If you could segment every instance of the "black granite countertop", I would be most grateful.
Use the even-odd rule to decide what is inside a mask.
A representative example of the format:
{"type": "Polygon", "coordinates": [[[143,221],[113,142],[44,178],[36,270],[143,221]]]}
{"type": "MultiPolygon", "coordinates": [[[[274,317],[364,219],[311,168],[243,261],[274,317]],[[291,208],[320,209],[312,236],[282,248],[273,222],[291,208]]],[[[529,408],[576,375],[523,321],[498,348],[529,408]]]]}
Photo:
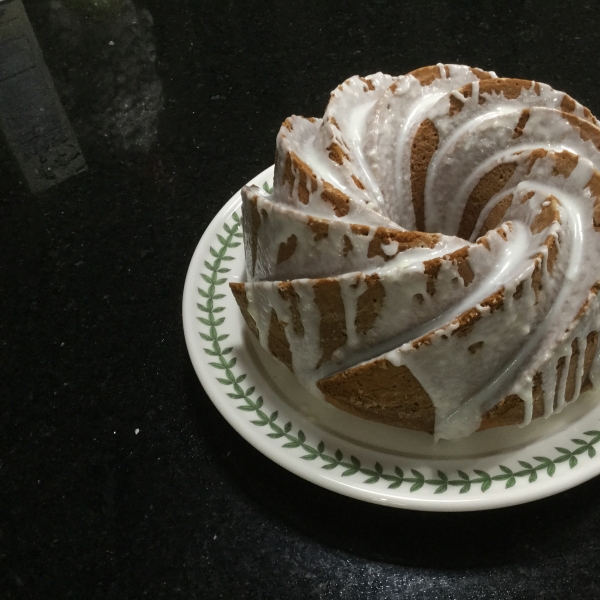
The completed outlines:
{"type": "Polygon", "coordinates": [[[322,115],[330,90],[350,75],[381,71],[397,74],[438,62],[472,64],[505,75],[543,81],[566,91],[600,115],[600,13],[595,2],[387,2],[303,3],[128,0],[22,0],[0,0],[0,121],[5,136],[0,143],[0,309],[0,598],[373,599],[467,599],[600,598],[600,479],[529,505],[471,514],[432,514],[390,509],[338,496],[288,473],[253,449],[220,416],[198,382],[186,350],[181,321],[181,299],[186,269],[202,232],[232,193],[273,162],[275,134],[288,114],[322,115]]]}

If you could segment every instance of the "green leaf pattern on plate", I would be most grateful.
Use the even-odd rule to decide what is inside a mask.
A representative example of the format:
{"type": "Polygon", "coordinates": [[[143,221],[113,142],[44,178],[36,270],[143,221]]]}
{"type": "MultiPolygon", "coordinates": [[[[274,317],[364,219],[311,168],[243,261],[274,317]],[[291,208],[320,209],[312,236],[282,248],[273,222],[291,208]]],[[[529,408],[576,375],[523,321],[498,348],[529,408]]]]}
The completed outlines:
{"type": "MultiPolygon", "coordinates": [[[[592,460],[596,454],[595,446],[600,440],[600,431],[594,430],[583,432],[590,439],[571,439],[575,446],[572,450],[562,447],[555,447],[558,455],[553,458],[538,456],[532,457],[535,463],[519,460],[520,469],[515,470],[503,465],[497,465],[498,473],[492,475],[485,471],[474,469],[471,475],[459,469],[452,480],[442,469],[437,471],[436,477],[427,478],[418,470],[410,468],[410,476],[397,466],[388,473],[378,461],[371,467],[366,466],[355,456],[346,457],[338,448],[332,455],[321,440],[315,447],[306,441],[306,436],[302,430],[295,431],[292,422],[280,423],[277,410],[269,414],[263,410],[263,400],[260,395],[253,400],[255,386],[244,388],[241,384],[246,378],[245,374],[235,375],[233,371],[237,359],[231,355],[233,348],[220,346],[227,338],[228,334],[219,334],[218,328],[224,323],[225,317],[219,315],[224,311],[224,306],[216,306],[215,302],[224,298],[226,294],[216,293],[217,288],[225,284],[229,270],[222,264],[235,259],[226,252],[240,245],[238,239],[242,238],[240,218],[237,213],[232,213],[233,224],[224,224],[223,235],[217,234],[218,248],[210,247],[211,261],[203,262],[207,272],[199,274],[208,287],[197,289],[201,300],[196,305],[203,315],[197,318],[207,330],[199,335],[211,345],[203,349],[211,359],[210,365],[216,369],[217,381],[232,389],[226,394],[234,400],[242,401],[236,408],[253,414],[251,423],[267,430],[266,435],[273,439],[283,439],[282,447],[288,449],[302,448],[303,453],[301,459],[322,462],[321,468],[332,471],[338,469],[341,477],[364,476],[364,484],[375,484],[382,480],[386,482],[389,489],[395,489],[404,484],[410,485],[410,492],[416,492],[425,486],[434,487],[434,494],[443,494],[452,487],[459,488],[459,494],[466,494],[474,488],[486,492],[497,482],[503,482],[506,489],[513,487],[520,478],[532,483],[538,479],[538,474],[545,472],[550,478],[554,475],[558,464],[567,463],[572,470],[578,463],[578,456],[585,454],[592,460]]],[[[266,182],[263,187],[268,193],[272,191],[266,182]]]]}

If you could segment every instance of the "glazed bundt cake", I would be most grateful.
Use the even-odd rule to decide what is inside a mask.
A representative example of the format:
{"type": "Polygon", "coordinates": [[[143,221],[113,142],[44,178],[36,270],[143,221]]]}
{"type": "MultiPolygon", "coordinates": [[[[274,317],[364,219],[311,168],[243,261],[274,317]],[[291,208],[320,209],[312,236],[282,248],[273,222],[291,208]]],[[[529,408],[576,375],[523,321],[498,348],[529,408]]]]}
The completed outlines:
{"type": "Polygon", "coordinates": [[[290,116],[278,134],[273,194],[252,186],[242,189],[247,283],[230,284],[246,323],[266,350],[288,367],[311,393],[354,415],[396,426],[434,433],[437,438],[460,438],[493,426],[530,423],[531,419],[556,413],[599,380],[595,375],[599,323],[600,255],[600,129],[590,111],[565,94],[538,82],[496,77],[495,73],[459,65],[436,65],[397,77],[381,74],[350,78],[333,91],[323,119],[290,116]]]}

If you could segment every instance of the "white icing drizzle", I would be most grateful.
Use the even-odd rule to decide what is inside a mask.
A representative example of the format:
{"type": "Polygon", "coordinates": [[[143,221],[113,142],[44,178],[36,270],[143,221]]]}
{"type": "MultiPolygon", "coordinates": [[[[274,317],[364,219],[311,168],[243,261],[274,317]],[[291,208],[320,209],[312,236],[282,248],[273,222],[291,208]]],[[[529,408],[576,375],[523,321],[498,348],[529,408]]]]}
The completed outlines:
{"type": "Polygon", "coordinates": [[[323,119],[289,118],[279,132],[274,194],[253,187],[243,189],[243,222],[249,282],[245,286],[248,312],[256,324],[261,345],[268,349],[273,310],[284,327],[296,378],[318,397],[317,382],[336,373],[383,358],[396,366],[406,365],[430,397],[436,411],[435,437],[450,439],[465,437],[478,429],[483,415],[505,397],[517,395],[523,402],[523,427],[538,415],[549,416],[577,398],[584,384],[600,385],[600,368],[596,337],[600,319],[595,282],[600,279],[600,236],[594,226],[596,195],[600,193],[600,153],[593,140],[600,140],[600,130],[584,107],[545,84],[523,83],[503,89],[503,80],[479,81],[480,72],[461,65],[438,65],[433,77],[373,75],[366,78],[352,77],[334,91],[323,119]],[[425,229],[434,236],[409,235],[416,223],[411,175],[412,146],[420,126],[427,122],[437,131],[437,146],[428,163],[424,187],[425,229]],[[322,309],[317,304],[316,287],[327,284],[333,307],[344,306],[338,322],[344,333],[329,359],[323,357],[322,309]],[[294,307],[281,293],[281,281],[291,280],[296,299],[294,307]],[[481,182],[495,172],[502,173],[502,184],[486,188],[481,182]],[[365,302],[372,302],[371,317],[358,326],[365,302]],[[465,220],[469,211],[477,211],[475,224],[465,220]],[[292,325],[298,317],[303,327],[300,333],[292,325]]]}

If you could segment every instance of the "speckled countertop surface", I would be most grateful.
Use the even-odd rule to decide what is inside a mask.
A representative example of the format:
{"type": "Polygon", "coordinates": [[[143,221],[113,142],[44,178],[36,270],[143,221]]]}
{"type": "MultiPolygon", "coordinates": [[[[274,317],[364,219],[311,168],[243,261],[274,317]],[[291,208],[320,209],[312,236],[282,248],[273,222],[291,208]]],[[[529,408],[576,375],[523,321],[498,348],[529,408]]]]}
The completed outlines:
{"type": "MultiPolygon", "coordinates": [[[[4,118],[5,140],[0,143],[0,570],[0,598],[175,599],[461,599],[600,598],[600,479],[534,504],[477,514],[422,514],[364,504],[320,489],[284,471],[254,450],[228,426],[205,395],[193,371],[184,344],[180,310],[185,271],[201,233],[231,194],[272,162],[275,135],[282,120],[290,114],[321,115],[331,89],[350,74],[381,71],[399,74],[435,62],[462,62],[514,76],[548,82],[600,113],[600,14],[593,2],[348,2],[327,7],[322,3],[219,2],[136,0],[24,0],[32,28],[28,43],[42,75],[68,142],[80,172],[63,161],[52,176],[65,181],[33,194],[37,182],[16,150],[25,139],[4,118]]],[[[16,104],[6,69],[17,60],[2,26],[2,13],[18,10],[21,0],[0,1],[0,111],[26,111],[25,86],[16,104]]]]}

